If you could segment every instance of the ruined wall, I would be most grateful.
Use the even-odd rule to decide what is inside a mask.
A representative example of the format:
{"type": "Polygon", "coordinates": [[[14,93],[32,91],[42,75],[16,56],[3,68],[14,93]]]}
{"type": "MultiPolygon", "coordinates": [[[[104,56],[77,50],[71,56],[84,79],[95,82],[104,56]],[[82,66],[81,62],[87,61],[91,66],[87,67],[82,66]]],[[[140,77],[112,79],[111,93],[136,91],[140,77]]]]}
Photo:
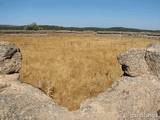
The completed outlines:
{"type": "Polygon", "coordinates": [[[37,31],[29,30],[0,30],[0,37],[22,37],[20,36],[27,37],[44,36],[101,36],[118,37],[131,37],[152,39],[156,40],[160,40],[160,33],[148,32],[124,32],[108,31],[96,31],[98,32],[90,31],[77,31],[61,30],[41,30],[37,31]]]}

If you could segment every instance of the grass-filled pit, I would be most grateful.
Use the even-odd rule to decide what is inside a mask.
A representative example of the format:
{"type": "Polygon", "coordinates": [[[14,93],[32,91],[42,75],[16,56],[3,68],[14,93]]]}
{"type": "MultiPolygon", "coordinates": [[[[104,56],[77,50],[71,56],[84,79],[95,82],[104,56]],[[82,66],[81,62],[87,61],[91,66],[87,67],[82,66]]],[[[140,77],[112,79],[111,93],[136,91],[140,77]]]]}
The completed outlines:
{"type": "Polygon", "coordinates": [[[22,67],[20,71],[21,81],[28,83],[43,90],[47,94],[53,98],[56,103],[62,106],[66,107],[70,110],[75,110],[79,108],[80,102],[90,97],[96,96],[98,93],[102,92],[108,88],[112,84],[116,78],[120,77],[123,73],[120,65],[117,61],[117,56],[122,52],[126,50],[131,48],[135,48],[144,47],[150,43],[156,41],[152,40],[139,38],[132,38],[110,37],[105,37],[83,36],[54,36],[50,37],[18,37],[0,38],[0,40],[14,42],[19,46],[23,56],[22,67]]]}

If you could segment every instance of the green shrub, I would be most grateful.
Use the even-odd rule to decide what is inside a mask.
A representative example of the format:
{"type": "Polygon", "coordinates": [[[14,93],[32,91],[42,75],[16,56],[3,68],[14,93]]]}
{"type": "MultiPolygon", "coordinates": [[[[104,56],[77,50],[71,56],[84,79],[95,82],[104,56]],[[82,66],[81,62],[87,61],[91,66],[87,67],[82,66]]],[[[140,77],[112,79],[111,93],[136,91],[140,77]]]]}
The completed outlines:
{"type": "Polygon", "coordinates": [[[33,24],[26,25],[24,28],[24,30],[38,30],[39,27],[38,26],[36,23],[31,23],[33,24]]]}

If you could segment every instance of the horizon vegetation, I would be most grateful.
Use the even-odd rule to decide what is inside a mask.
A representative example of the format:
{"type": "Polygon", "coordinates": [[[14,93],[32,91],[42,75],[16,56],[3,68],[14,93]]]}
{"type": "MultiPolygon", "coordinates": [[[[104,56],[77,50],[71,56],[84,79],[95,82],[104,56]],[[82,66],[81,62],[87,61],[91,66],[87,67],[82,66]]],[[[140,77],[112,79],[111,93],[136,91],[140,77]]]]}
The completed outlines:
{"type": "Polygon", "coordinates": [[[117,31],[132,32],[160,32],[160,30],[145,30],[132,28],[116,27],[107,28],[93,27],[65,27],[61,26],[49,25],[38,25],[35,23],[31,23],[33,24],[19,26],[13,25],[0,25],[0,30],[64,30],[79,31],[88,31],[86,30],[95,31],[117,31]]]}

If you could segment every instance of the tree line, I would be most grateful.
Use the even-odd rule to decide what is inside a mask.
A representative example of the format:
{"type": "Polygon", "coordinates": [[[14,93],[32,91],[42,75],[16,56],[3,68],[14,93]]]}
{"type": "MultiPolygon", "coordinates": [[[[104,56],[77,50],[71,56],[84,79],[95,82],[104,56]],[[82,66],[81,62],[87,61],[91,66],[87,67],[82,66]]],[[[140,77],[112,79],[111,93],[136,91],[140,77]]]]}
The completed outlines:
{"type": "Polygon", "coordinates": [[[45,25],[37,25],[36,23],[32,23],[32,24],[21,26],[5,25],[0,25],[0,30],[63,30],[78,31],[96,31],[94,32],[99,31],[117,31],[132,32],[160,32],[160,30],[143,30],[130,28],[118,27],[105,28],[91,27],[82,27],[84,28],[76,27],[65,27],[61,26],[45,25]]]}

